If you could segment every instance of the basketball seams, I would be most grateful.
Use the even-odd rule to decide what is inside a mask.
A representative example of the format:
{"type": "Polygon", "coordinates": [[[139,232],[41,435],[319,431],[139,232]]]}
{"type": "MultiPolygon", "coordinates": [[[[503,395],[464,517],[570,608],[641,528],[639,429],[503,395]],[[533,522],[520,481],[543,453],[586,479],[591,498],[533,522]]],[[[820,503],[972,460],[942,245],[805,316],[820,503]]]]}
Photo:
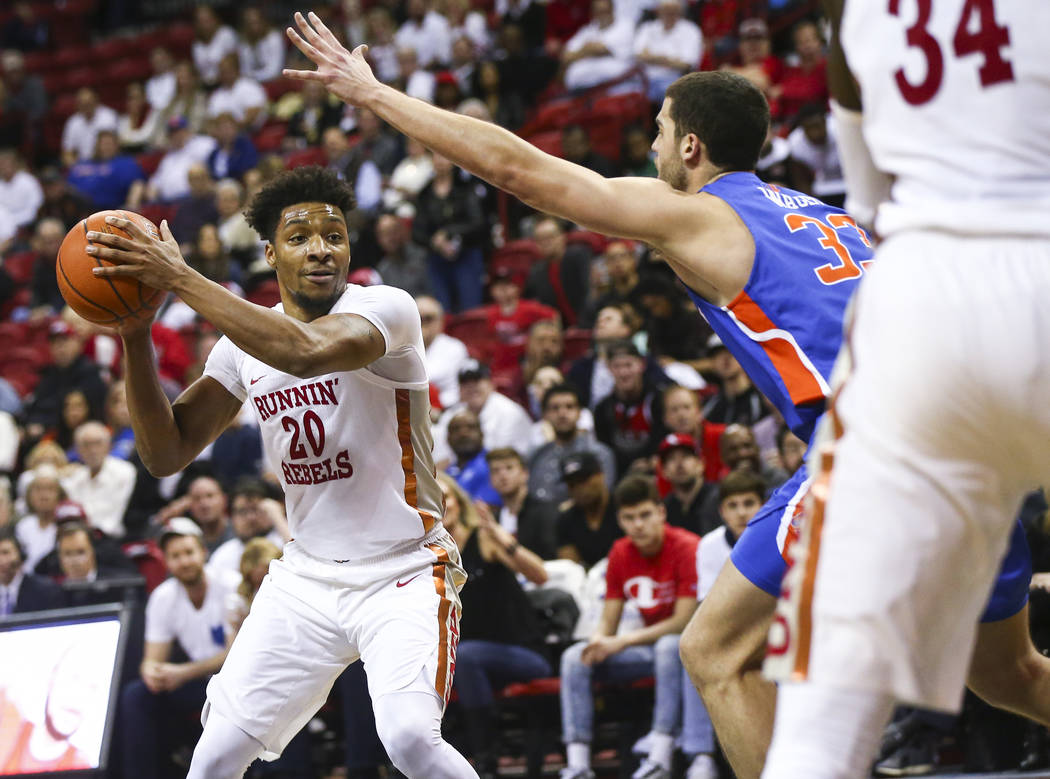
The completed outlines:
{"type": "MultiPolygon", "coordinates": [[[[57,267],[61,274],[65,282],[65,286],[85,302],[95,307],[112,315],[118,324],[124,317],[120,314],[88,297],[75,286],[70,279],[62,263],[61,252],[58,253],[57,260],[57,267]]],[[[86,220],[82,221],[86,235],[87,229],[86,220]]],[[[96,322],[99,324],[107,324],[103,322],[96,322]]]]}
{"type": "MultiPolygon", "coordinates": [[[[105,281],[123,305],[130,315],[135,312],[115,285],[110,277],[103,277],[105,281]]],[[[103,232],[112,235],[117,235],[105,221],[103,219],[103,232]]],[[[103,267],[102,260],[95,256],[96,263],[98,267],[103,267]]],[[[87,225],[85,219],[85,237],[87,230],[87,225]]],[[[141,292],[140,294],[140,303],[141,301],[141,292]]]]}

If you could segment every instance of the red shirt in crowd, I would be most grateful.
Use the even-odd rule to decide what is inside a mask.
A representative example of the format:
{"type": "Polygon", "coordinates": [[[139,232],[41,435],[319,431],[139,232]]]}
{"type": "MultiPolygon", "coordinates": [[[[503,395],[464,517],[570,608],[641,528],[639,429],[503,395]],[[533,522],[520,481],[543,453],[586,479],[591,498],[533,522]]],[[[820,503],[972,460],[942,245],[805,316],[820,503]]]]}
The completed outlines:
{"type": "Polygon", "coordinates": [[[488,331],[497,338],[498,344],[493,351],[491,362],[491,369],[493,373],[509,371],[516,367],[524,352],[528,331],[535,322],[547,319],[555,319],[558,315],[557,310],[533,300],[524,299],[519,301],[513,312],[506,314],[497,303],[486,306],[488,331]]]}
{"type": "Polygon", "coordinates": [[[629,538],[620,538],[613,544],[608,557],[606,599],[632,600],[638,606],[646,627],[673,616],[675,601],[681,597],[697,598],[697,576],[696,557],[700,537],[690,531],[665,524],[663,543],[659,552],[651,557],[643,557],[629,538]]]}

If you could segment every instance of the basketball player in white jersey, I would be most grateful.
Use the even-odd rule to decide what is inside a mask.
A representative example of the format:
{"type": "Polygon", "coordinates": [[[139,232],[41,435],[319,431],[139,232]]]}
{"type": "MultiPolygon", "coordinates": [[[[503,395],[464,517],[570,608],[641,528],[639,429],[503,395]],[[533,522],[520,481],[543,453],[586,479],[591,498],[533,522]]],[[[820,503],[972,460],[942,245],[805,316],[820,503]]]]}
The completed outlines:
{"type": "Polygon", "coordinates": [[[344,212],[354,206],[350,188],[324,169],[309,166],[280,175],[258,192],[247,211],[251,225],[268,240],[264,255],[277,274],[282,302],[270,310],[242,300],[188,267],[164,222],[157,242],[124,219],[109,222],[131,233],[131,239],[89,233],[96,256],[117,263],[98,275],[131,277],[175,293],[225,334],[210,354],[202,377],[170,405],[159,385],[148,327],[123,327],[128,401],[140,456],[153,474],[166,476],[183,468],[235,418],[246,401],[257,411],[269,466],[282,480],[293,539],[271,568],[223,666],[209,684],[203,731],[188,774],[190,779],[234,779],[256,758],[274,759],[324,702],[334,681],[348,664],[360,658],[366,668],[378,732],[395,767],[414,779],[473,777],[473,769],[441,736],[440,721],[452,684],[463,573],[456,546],[441,524],[442,498],[432,463],[427,378],[420,321],[413,298],[396,288],[347,286],[349,244],[344,212]]]}
{"type": "Polygon", "coordinates": [[[763,777],[865,777],[895,701],[949,711],[959,710],[964,682],[983,670],[1002,684],[973,685],[988,700],[1050,724],[1050,675],[1027,637],[1027,609],[1001,624],[999,641],[974,651],[976,622],[1007,546],[1019,502],[1050,470],[1050,101],[1050,5],[1019,0],[891,0],[887,2],[839,1],[831,11],[841,22],[842,47],[863,99],[863,119],[851,116],[850,81],[836,73],[841,122],[854,141],[845,161],[856,214],[875,214],[874,228],[883,239],[872,272],[860,286],[843,363],[848,361],[835,403],[837,443],[820,451],[824,471],[814,485],[810,516],[770,636],[767,671],[781,679],[774,736],[763,777]]]}

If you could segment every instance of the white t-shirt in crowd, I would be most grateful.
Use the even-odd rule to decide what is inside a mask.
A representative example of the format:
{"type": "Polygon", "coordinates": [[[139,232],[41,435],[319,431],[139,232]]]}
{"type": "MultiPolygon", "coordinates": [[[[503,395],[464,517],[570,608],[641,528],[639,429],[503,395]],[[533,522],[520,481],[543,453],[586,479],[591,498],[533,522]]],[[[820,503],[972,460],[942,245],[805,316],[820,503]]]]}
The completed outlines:
{"type": "MultiPolygon", "coordinates": [[[[526,457],[529,450],[533,421],[522,406],[510,398],[496,391],[492,391],[481,409],[479,416],[483,439],[484,448],[489,451],[497,448],[512,447],[526,457]]],[[[458,403],[444,411],[434,428],[434,458],[436,462],[451,461],[454,455],[448,443],[448,425],[452,418],[467,406],[462,403],[458,403]]]]}
{"type": "MultiPolygon", "coordinates": [[[[209,566],[215,569],[232,571],[240,575],[240,563],[246,543],[239,538],[235,537],[220,545],[211,555],[209,559],[209,566]]],[[[269,541],[275,544],[279,549],[283,549],[285,541],[275,529],[263,536],[269,541]]]]}
{"type": "Polygon", "coordinates": [[[195,66],[202,80],[207,84],[214,84],[218,77],[218,67],[220,62],[227,54],[236,52],[238,43],[236,33],[228,26],[224,25],[217,30],[209,42],[194,41],[192,48],[192,58],[195,66]]]}
{"type": "Polygon", "coordinates": [[[90,524],[112,537],[121,538],[125,535],[123,518],[136,483],[137,473],[135,466],[128,462],[108,455],[97,475],[92,476],[88,468],[82,465],[60,481],[69,498],[82,506],[90,524]]]}
{"type": "Polygon", "coordinates": [[[157,189],[159,199],[167,203],[190,194],[188,175],[189,169],[194,165],[200,163],[206,164],[208,157],[217,144],[213,137],[202,135],[197,135],[190,138],[181,149],[171,149],[162,159],[149,183],[157,189]]]}
{"type": "Polygon", "coordinates": [[[731,549],[726,538],[726,527],[722,525],[706,534],[702,537],[697,556],[698,590],[698,600],[703,600],[712,588],[715,580],[726,563],[730,559],[731,549]]]}
{"type": "Polygon", "coordinates": [[[113,109],[99,104],[90,120],[78,112],[69,117],[63,129],[61,144],[62,151],[75,151],[78,160],[85,160],[93,158],[97,136],[98,132],[104,129],[116,132],[118,127],[118,114],[113,109]]]}
{"type": "Polygon", "coordinates": [[[54,549],[57,532],[57,525],[53,522],[45,527],[41,527],[38,517],[34,515],[29,515],[20,520],[15,526],[15,534],[25,553],[24,570],[32,572],[39,561],[54,549]]]}
{"type": "MultiPolygon", "coordinates": [[[[633,50],[636,56],[647,50],[651,54],[665,56],[685,61],[693,68],[698,67],[702,53],[702,35],[698,25],[686,19],[678,19],[670,30],[666,30],[661,20],[657,19],[642,24],[638,27],[634,40],[633,50]]],[[[645,70],[650,81],[670,82],[682,75],[682,71],[659,65],[646,65],[645,70]]]]}
{"type": "Polygon", "coordinates": [[[284,66],[286,53],[286,36],[277,30],[272,30],[260,40],[253,44],[242,38],[238,46],[238,54],[241,74],[259,82],[266,82],[280,77],[284,66]]]}
{"type": "Polygon", "coordinates": [[[566,44],[566,50],[573,53],[588,43],[597,42],[602,44],[610,51],[609,55],[583,58],[573,63],[566,69],[564,80],[566,87],[570,89],[578,89],[590,87],[605,81],[617,78],[632,67],[632,49],[634,33],[633,23],[617,21],[605,28],[600,28],[596,22],[591,22],[580,29],[566,44]]]}
{"type": "Polygon", "coordinates": [[[421,24],[407,19],[396,32],[394,38],[395,44],[399,47],[409,47],[416,50],[418,66],[425,69],[433,65],[445,65],[451,60],[451,33],[449,24],[445,17],[434,11],[427,11],[421,24]]]}
{"type": "Polygon", "coordinates": [[[154,110],[162,111],[170,104],[176,93],[176,79],[173,70],[150,77],[146,82],[145,89],[147,101],[154,110]]]}
{"type": "Polygon", "coordinates": [[[465,362],[470,359],[468,350],[463,341],[440,332],[426,349],[425,357],[430,381],[437,387],[442,408],[446,409],[459,402],[458,374],[465,362]]]}
{"type": "Polygon", "coordinates": [[[165,579],[150,595],[146,605],[145,622],[145,641],[159,643],[177,641],[191,661],[197,662],[209,659],[225,649],[228,630],[226,605],[229,595],[236,590],[240,580],[240,575],[207,566],[205,570],[207,588],[204,601],[200,609],[195,608],[181,582],[174,578],[165,579]]]}
{"type": "Polygon", "coordinates": [[[11,234],[17,231],[17,228],[28,225],[35,220],[38,211],[44,200],[43,190],[37,179],[31,174],[23,170],[18,170],[8,182],[0,178],[0,214],[7,216],[11,219],[11,234]]]}
{"type": "Polygon", "coordinates": [[[243,122],[247,110],[257,108],[262,109],[254,122],[254,126],[260,126],[266,119],[267,94],[264,88],[254,79],[242,75],[231,87],[218,87],[209,97],[207,111],[209,117],[213,118],[225,113],[231,114],[239,122],[243,122]]]}
{"type": "Polygon", "coordinates": [[[822,147],[811,143],[801,126],[789,133],[788,140],[791,156],[796,160],[806,165],[814,172],[813,195],[819,198],[832,195],[840,195],[847,191],[838,150],[836,125],[828,114],[826,118],[827,132],[827,141],[822,147]]]}

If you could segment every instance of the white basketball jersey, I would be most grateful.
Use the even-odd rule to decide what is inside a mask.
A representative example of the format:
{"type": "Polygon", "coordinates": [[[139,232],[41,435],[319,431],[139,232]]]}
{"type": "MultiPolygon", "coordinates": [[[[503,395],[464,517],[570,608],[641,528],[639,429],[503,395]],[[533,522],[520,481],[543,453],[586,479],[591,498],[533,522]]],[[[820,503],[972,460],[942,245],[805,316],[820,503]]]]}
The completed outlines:
{"type": "Polygon", "coordinates": [[[1050,235],[1050,3],[1039,0],[846,0],[841,36],[850,68],[859,83],[864,109],[864,135],[878,169],[895,177],[891,202],[881,206],[875,225],[882,236],[910,227],[976,234],[1050,235]]]}
{"type": "Polygon", "coordinates": [[[416,304],[407,292],[388,286],[359,287],[351,284],[330,312],[359,314],[373,324],[385,338],[387,354],[365,368],[302,379],[279,371],[243,352],[225,336],[214,346],[203,373],[218,381],[238,399],[249,401],[255,407],[268,465],[279,477],[285,492],[290,529],[297,543],[315,557],[342,561],[358,561],[395,551],[421,539],[443,515],[442,494],[435,478],[429,417],[429,394],[420,321],[416,304]]]}

